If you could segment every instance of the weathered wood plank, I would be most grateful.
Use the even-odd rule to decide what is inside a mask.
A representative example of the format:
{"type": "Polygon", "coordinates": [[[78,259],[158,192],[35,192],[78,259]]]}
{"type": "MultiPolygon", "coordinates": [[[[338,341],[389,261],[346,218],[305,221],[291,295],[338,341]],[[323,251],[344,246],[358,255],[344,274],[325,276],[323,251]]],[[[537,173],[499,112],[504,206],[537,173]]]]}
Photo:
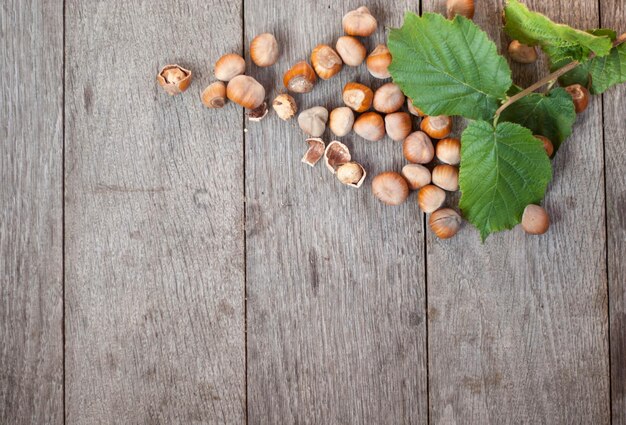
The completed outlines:
{"type": "MultiPolygon", "coordinates": [[[[622,85],[606,92],[603,96],[604,127],[605,133],[605,154],[608,266],[610,337],[612,413],[612,425],[626,425],[626,222],[626,183],[623,170],[626,157],[624,150],[626,138],[626,88],[622,85]]],[[[622,0],[610,0],[600,3],[601,23],[603,27],[614,28],[620,33],[626,32],[626,2],[622,0]]]]}
{"type": "MultiPolygon", "coordinates": [[[[540,237],[525,236],[520,228],[490,237],[483,246],[478,235],[468,224],[452,241],[439,241],[429,232],[427,241],[430,384],[430,416],[433,423],[545,423],[556,424],[609,422],[608,334],[606,289],[604,193],[601,104],[597,97],[585,113],[578,118],[574,134],[562,147],[554,161],[555,175],[545,202],[554,222],[548,234],[540,237]]],[[[597,2],[579,0],[546,2],[532,0],[525,3],[557,20],[580,27],[593,28],[599,25],[597,2]]],[[[507,41],[500,28],[501,1],[478,2],[475,21],[485,29],[504,51],[507,41]]],[[[534,73],[545,65],[515,67],[516,74],[522,73],[520,81],[528,83],[534,73]]],[[[444,0],[424,0],[424,10],[444,10],[444,0]]]]}
{"type": "Polygon", "coordinates": [[[11,0],[3,3],[0,13],[0,73],[2,77],[0,84],[0,192],[0,424],[63,423],[62,254],[62,160],[63,138],[62,120],[63,74],[63,6],[61,1],[11,0]]]}
{"type": "MultiPolygon", "coordinates": [[[[400,207],[384,207],[370,193],[371,176],[388,169],[400,170],[403,164],[401,145],[388,139],[370,143],[353,134],[342,139],[352,148],[353,158],[364,163],[370,176],[360,191],[340,185],[321,162],[313,169],[299,162],[307,146],[295,119],[285,124],[273,113],[263,123],[247,123],[246,147],[248,346],[248,413],[250,423],[325,423],[342,424],[365,423],[426,423],[427,408],[424,303],[423,222],[414,197],[400,207]]],[[[318,43],[333,44],[342,33],[341,20],[345,12],[360,5],[359,0],[335,3],[299,2],[297,6],[278,0],[245,2],[246,46],[257,33],[275,32],[283,51],[276,66],[262,70],[254,66],[249,70],[267,86],[270,99],[283,89],[282,74],[299,60],[308,59],[311,51],[318,43]]],[[[356,79],[379,87],[383,82],[371,80],[364,65],[357,69],[345,67],[336,78],[318,82],[312,93],[296,96],[300,109],[321,105],[330,109],[342,105],[341,91],[346,82],[356,79]]],[[[369,49],[385,40],[383,26],[398,25],[405,10],[419,7],[417,2],[401,1],[392,4],[381,0],[367,3],[381,24],[378,33],[367,41],[369,49]]],[[[328,131],[324,140],[332,140],[328,131]]]]}
{"type": "Polygon", "coordinates": [[[107,2],[68,0],[66,11],[67,26],[66,125],[66,311],[67,423],[88,424],[121,417],[125,423],[243,423],[245,414],[243,182],[243,133],[241,112],[231,104],[221,111],[209,111],[200,104],[199,94],[212,78],[212,63],[225,52],[242,50],[241,2],[217,0],[206,2],[169,1],[137,2],[107,2]],[[195,75],[190,89],[178,97],[169,97],[154,82],[160,66],[178,62],[192,69],[195,75]]]}

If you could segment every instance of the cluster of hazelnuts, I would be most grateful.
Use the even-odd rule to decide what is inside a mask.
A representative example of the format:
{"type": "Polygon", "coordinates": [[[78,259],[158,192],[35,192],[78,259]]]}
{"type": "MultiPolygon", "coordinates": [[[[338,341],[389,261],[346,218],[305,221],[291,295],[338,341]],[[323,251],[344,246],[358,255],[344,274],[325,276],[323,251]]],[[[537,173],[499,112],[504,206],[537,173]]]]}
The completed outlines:
{"type": "MultiPolygon", "coordinates": [[[[339,141],[332,141],[327,146],[319,137],[324,133],[327,124],[334,135],[342,137],[353,131],[368,141],[379,141],[387,135],[394,141],[402,142],[404,156],[408,162],[400,172],[386,171],[372,178],[372,189],[374,196],[387,205],[399,205],[406,201],[411,190],[418,190],[418,204],[421,210],[430,215],[429,224],[435,234],[442,239],[453,237],[461,227],[462,217],[452,208],[443,208],[447,192],[458,191],[459,169],[461,144],[459,139],[451,137],[452,119],[447,116],[427,116],[414,106],[397,85],[391,82],[384,84],[374,92],[368,86],[355,82],[349,82],[344,87],[342,96],[345,106],[330,111],[320,105],[300,112],[297,120],[300,127],[310,137],[306,141],[309,147],[301,161],[313,167],[322,157],[331,172],[344,184],[359,188],[365,179],[366,171],[360,164],[352,160],[348,148],[339,141]],[[421,118],[420,130],[413,131],[411,114],[421,118]],[[406,101],[408,113],[401,110],[406,101]],[[436,158],[437,164],[429,166],[436,158]]],[[[305,61],[297,62],[283,76],[284,87],[290,92],[303,94],[312,91],[318,78],[326,80],[339,73],[343,65],[358,67],[365,61],[369,73],[375,78],[386,79],[391,77],[388,68],[392,59],[387,46],[379,43],[368,56],[365,47],[357,37],[368,37],[377,30],[377,21],[366,7],[360,7],[347,13],[341,20],[345,35],[338,38],[334,48],[324,44],[316,46],[311,53],[311,65],[305,61]]],[[[244,57],[231,53],[223,56],[215,63],[214,74],[219,81],[212,83],[202,92],[201,101],[208,108],[222,108],[228,99],[246,108],[249,120],[260,121],[268,112],[264,87],[253,78],[244,74],[246,66],[244,57]]],[[[280,50],[273,34],[265,33],[254,38],[250,45],[250,58],[258,67],[269,67],[277,62],[280,50]]],[[[156,79],[168,94],[175,95],[186,90],[191,80],[192,72],[177,65],[166,65],[156,79]]],[[[542,207],[530,204],[523,213],[522,226],[527,233],[544,234],[549,225],[549,217],[542,207]]],[[[295,100],[289,93],[281,93],[273,100],[272,107],[281,119],[290,120],[299,111],[295,100]]],[[[536,49],[513,40],[507,49],[513,61],[530,64],[538,59],[536,49]]],[[[474,0],[447,0],[447,11],[450,18],[459,14],[471,19],[474,14],[474,0]]],[[[577,112],[582,112],[587,106],[589,94],[586,88],[576,85],[565,88],[573,97],[577,112]]],[[[553,145],[546,137],[536,136],[543,144],[549,157],[553,155],[553,145]]]]}

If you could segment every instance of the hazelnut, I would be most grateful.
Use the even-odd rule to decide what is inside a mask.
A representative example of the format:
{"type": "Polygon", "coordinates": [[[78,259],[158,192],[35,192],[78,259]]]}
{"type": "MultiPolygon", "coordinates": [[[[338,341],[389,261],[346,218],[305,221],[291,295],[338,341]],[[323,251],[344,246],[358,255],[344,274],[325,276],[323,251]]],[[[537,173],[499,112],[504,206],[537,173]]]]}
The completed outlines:
{"type": "Polygon", "coordinates": [[[312,67],[306,61],[301,61],[296,64],[285,73],[283,79],[283,83],[288,90],[297,93],[306,93],[311,92],[316,81],[317,77],[312,67]]]}
{"type": "Polygon", "coordinates": [[[321,79],[326,80],[337,74],[342,68],[343,63],[338,53],[328,45],[318,45],[313,50],[311,56],[311,62],[316,73],[321,79]]]}
{"type": "Polygon", "coordinates": [[[389,50],[385,44],[379,44],[370,54],[366,60],[367,69],[374,78],[384,79],[392,77],[388,70],[388,66],[391,64],[392,58],[389,50]]]}
{"type": "Polygon", "coordinates": [[[536,49],[534,47],[523,44],[516,40],[513,40],[508,47],[508,52],[512,60],[516,62],[524,64],[528,64],[532,63],[536,61],[538,57],[536,49]]]}
{"type": "Polygon", "coordinates": [[[525,209],[522,216],[522,227],[526,233],[536,235],[538,235],[546,233],[550,225],[550,219],[548,214],[545,209],[538,205],[530,204],[525,209]]]}
{"type": "Polygon", "coordinates": [[[456,138],[446,138],[437,142],[436,149],[436,157],[442,162],[447,164],[456,165],[460,163],[461,155],[461,147],[460,140],[456,138]]]}
{"type": "Polygon", "coordinates": [[[226,87],[224,83],[220,81],[211,84],[205,88],[201,95],[201,100],[204,105],[209,108],[221,108],[225,105],[226,97],[226,87]]]}
{"type": "Polygon", "coordinates": [[[409,114],[405,112],[395,112],[385,116],[384,120],[385,122],[385,129],[387,134],[392,140],[397,141],[402,141],[411,133],[412,129],[412,123],[411,118],[409,114]]]}
{"type": "Polygon", "coordinates": [[[392,113],[398,111],[404,103],[405,97],[399,86],[393,83],[386,83],[377,89],[373,98],[373,106],[375,110],[384,113],[392,113]]]}
{"type": "Polygon", "coordinates": [[[431,213],[441,207],[445,201],[446,197],[445,191],[440,188],[436,186],[431,184],[427,184],[419,189],[418,196],[418,204],[421,210],[427,213],[431,213]]]}
{"type": "Polygon", "coordinates": [[[420,117],[424,117],[426,115],[421,110],[413,105],[412,99],[408,98],[407,99],[407,107],[410,113],[416,116],[420,117]]]}
{"type": "Polygon", "coordinates": [[[472,19],[474,15],[474,0],[447,0],[447,14],[448,18],[452,19],[457,15],[461,15],[469,19],[472,19]]]}
{"type": "Polygon", "coordinates": [[[339,166],[351,161],[351,155],[347,146],[342,143],[338,141],[332,141],[326,148],[324,155],[326,165],[329,170],[334,174],[339,166]]]}
{"type": "Polygon", "coordinates": [[[580,113],[584,111],[587,107],[589,102],[589,92],[586,88],[579,84],[575,84],[567,87],[565,89],[571,96],[574,104],[576,113],[580,113]]]}
{"type": "Polygon", "coordinates": [[[394,206],[402,204],[407,198],[409,194],[409,187],[407,182],[402,175],[396,172],[383,172],[372,179],[372,189],[374,196],[385,204],[394,206]]]}
{"type": "Polygon", "coordinates": [[[434,148],[431,139],[424,132],[416,131],[407,136],[403,143],[403,154],[408,161],[413,163],[424,164],[431,162],[434,156],[434,148]]]}
{"type": "Polygon", "coordinates": [[[459,178],[459,174],[458,170],[455,166],[446,164],[442,164],[434,167],[432,174],[432,182],[436,185],[445,190],[454,192],[458,190],[459,184],[458,182],[459,178]]]}
{"type": "Polygon", "coordinates": [[[452,129],[452,119],[447,116],[442,115],[438,116],[428,116],[423,119],[420,126],[421,130],[423,131],[431,137],[437,139],[442,139],[447,137],[450,133],[452,129]]]}
{"type": "Polygon", "coordinates": [[[345,64],[354,67],[359,66],[365,59],[367,53],[365,47],[357,38],[350,36],[341,36],[336,43],[336,50],[345,64]]]}
{"type": "Polygon", "coordinates": [[[362,6],[347,13],[342,20],[342,25],[345,33],[352,36],[359,36],[366,37],[374,33],[377,29],[377,21],[371,14],[367,7],[362,6]]]}
{"type": "Polygon", "coordinates": [[[184,92],[188,87],[191,81],[192,76],[192,72],[175,64],[173,65],[165,65],[160,71],[157,77],[158,82],[169,95],[175,95],[184,92]]]}
{"type": "Polygon", "coordinates": [[[329,123],[330,130],[337,136],[341,137],[345,136],[352,130],[355,118],[353,112],[350,108],[346,107],[340,107],[332,110],[330,114],[329,123]]]}
{"type": "Polygon", "coordinates": [[[320,137],[324,133],[327,120],[329,115],[327,109],[320,106],[307,109],[301,112],[298,117],[298,123],[301,129],[307,134],[314,137],[320,137]]]}
{"type": "Polygon", "coordinates": [[[296,102],[294,98],[288,94],[284,93],[277,96],[273,101],[272,105],[278,116],[283,120],[289,120],[296,114],[298,109],[296,102]]]}
{"type": "Polygon", "coordinates": [[[413,190],[417,190],[427,185],[431,182],[431,172],[425,166],[418,164],[406,164],[402,169],[402,174],[407,181],[410,189],[413,190]]]}
{"type": "Polygon", "coordinates": [[[227,97],[232,101],[248,109],[254,109],[260,106],[264,102],[265,96],[265,88],[253,78],[245,75],[238,75],[230,80],[227,86],[227,97]]]}
{"type": "Polygon", "coordinates": [[[429,219],[429,224],[431,229],[436,236],[441,239],[447,239],[452,237],[457,233],[461,226],[462,222],[461,216],[455,211],[449,208],[444,208],[434,212],[429,219]]]}
{"type": "Polygon", "coordinates": [[[324,154],[325,149],[325,145],[322,139],[316,138],[310,138],[305,141],[308,145],[308,150],[300,161],[312,167],[319,161],[324,154]]]}
{"type": "Polygon", "coordinates": [[[367,110],[371,107],[373,96],[372,90],[368,87],[362,84],[354,82],[349,82],[344,87],[342,96],[345,105],[357,112],[363,112],[367,110]]]}
{"type": "Polygon", "coordinates": [[[277,40],[271,33],[264,33],[255,37],[250,44],[250,57],[255,64],[260,67],[267,67],[276,63],[280,53],[277,40]]]}
{"type": "Polygon", "coordinates": [[[541,135],[535,135],[534,137],[541,141],[548,157],[552,157],[552,156],[554,152],[554,148],[552,143],[548,138],[541,135]]]}
{"type": "Polygon", "coordinates": [[[359,188],[362,184],[366,177],[366,173],[364,169],[361,165],[356,162],[352,161],[339,166],[336,171],[336,175],[339,181],[344,184],[352,187],[359,188]]]}
{"type": "Polygon", "coordinates": [[[227,82],[236,76],[243,74],[245,71],[245,60],[238,54],[231,53],[222,56],[215,64],[214,71],[215,77],[219,80],[227,82]]]}
{"type": "Polygon", "coordinates": [[[269,108],[267,102],[263,102],[261,105],[247,113],[247,115],[250,121],[258,122],[262,120],[268,113],[269,108]]]}
{"type": "Polygon", "coordinates": [[[360,136],[369,141],[380,141],[385,135],[385,126],[383,118],[377,112],[366,112],[359,116],[356,120],[353,127],[355,132],[360,136]]]}

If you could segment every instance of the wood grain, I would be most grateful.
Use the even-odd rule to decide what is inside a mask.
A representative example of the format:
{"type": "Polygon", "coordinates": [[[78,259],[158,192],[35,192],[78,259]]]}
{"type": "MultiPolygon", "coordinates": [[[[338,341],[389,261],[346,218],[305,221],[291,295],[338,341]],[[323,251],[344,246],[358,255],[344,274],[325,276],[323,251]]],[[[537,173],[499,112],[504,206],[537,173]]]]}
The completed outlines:
{"type": "MultiPolygon", "coordinates": [[[[623,170],[626,159],[626,86],[621,85],[606,92],[603,96],[603,109],[605,141],[604,146],[605,154],[607,231],[610,336],[612,417],[612,425],[626,425],[626,251],[626,183],[623,170]]],[[[626,32],[626,2],[622,0],[611,0],[600,3],[601,23],[603,27],[614,28],[620,33],[626,32]]]]}
{"type": "MultiPolygon", "coordinates": [[[[426,423],[427,405],[424,303],[423,222],[413,195],[402,207],[384,207],[371,195],[370,178],[383,170],[400,170],[403,164],[400,144],[387,139],[371,143],[352,134],[342,139],[352,150],[353,158],[363,163],[370,176],[359,191],[341,185],[321,162],[313,169],[299,161],[306,150],[305,137],[294,120],[282,122],[272,113],[263,123],[247,123],[246,144],[246,194],[248,346],[248,423],[350,424],[365,423],[387,424],[426,423]]],[[[357,1],[326,3],[303,1],[292,7],[279,0],[245,1],[245,25],[246,45],[260,32],[274,32],[283,50],[278,64],[269,69],[249,68],[267,86],[270,99],[283,89],[282,74],[292,65],[307,58],[317,43],[332,44],[342,33],[341,16],[362,3],[357,1]]],[[[363,81],[376,87],[383,84],[370,78],[364,65],[356,69],[345,67],[333,80],[319,81],[312,93],[295,96],[301,110],[320,104],[331,109],[341,105],[342,85],[351,80],[363,81]]],[[[405,10],[418,8],[418,3],[405,1],[390,4],[381,0],[367,3],[381,24],[378,33],[366,40],[369,50],[385,39],[383,26],[398,25],[405,10]]],[[[327,131],[324,140],[333,140],[327,131]]]]}
{"type": "Polygon", "coordinates": [[[200,102],[200,92],[212,79],[212,64],[224,52],[242,50],[241,2],[222,1],[196,2],[179,1],[125,2],[66,1],[67,34],[66,111],[66,312],[67,424],[88,424],[119,419],[125,423],[212,423],[235,424],[245,422],[245,398],[243,194],[243,135],[241,111],[232,104],[217,112],[205,109],[200,102]],[[177,62],[195,72],[189,91],[173,98],[156,85],[156,75],[162,65],[177,62]]]}
{"type": "Polygon", "coordinates": [[[0,202],[0,424],[28,424],[35,423],[58,424],[63,422],[62,256],[62,159],[63,137],[62,119],[63,77],[63,7],[61,1],[25,0],[11,0],[3,2],[0,14],[0,76],[0,202]]]}
{"type": "MultiPolygon", "coordinates": [[[[526,236],[520,228],[490,237],[482,246],[477,232],[468,225],[452,241],[439,241],[428,231],[428,298],[430,418],[432,423],[474,424],[479,423],[543,423],[558,424],[585,423],[604,424],[609,422],[609,385],[607,299],[606,287],[604,193],[601,102],[596,97],[586,112],[578,117],[573,136],[564,144],[554,161],[554,179],[548,190],[545,205],[554,221],[549,232],[541,237],[526,236]]],[[[599,25],[597,2],[581,1],[533,1],[525,1],[530,8],[544,13],[556,20],[584,28],[595,28],[599,25]]],[[[502,51],[508,43],[500,28],[501,1],[489,1],[478,4],[474,20],[489,33],[502,51]]],[[[546,64],[542,63],[536,66],[514,66],[516,79],[527,85],[546,64]]],[[[424,0],[424,10],[444,11],[444,1],[424,0]]]]}

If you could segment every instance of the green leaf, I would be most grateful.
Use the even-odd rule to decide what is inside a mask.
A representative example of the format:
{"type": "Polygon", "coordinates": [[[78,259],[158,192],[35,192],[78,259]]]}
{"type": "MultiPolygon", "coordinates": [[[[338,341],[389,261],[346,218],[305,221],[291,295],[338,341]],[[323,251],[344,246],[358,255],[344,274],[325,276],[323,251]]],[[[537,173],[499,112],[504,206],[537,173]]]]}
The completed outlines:
{"type": "Polygon", "coordinates": [[[505,59],[498,54],[495,45],[480,28],[471,21],[459,15],[453,20],[447,20],[441,14],[426,13],[421,17],[411,13],[406,13],[403,27],[389,31],[388,44],[393,59],[389,69],[395,83],[399,85],[405,94],[413,100],[413,104],[429,115],[459,115],[473,119],[491,119],[512,83],[511,72],[505,59]]]}
{"type": "Polygon", "coordinates": [[[505,31],[511,37],[531,46],[539,45],[546,54],[550,57],[551,63],[557,63],[569,57],[584,62],[592,52],[601,57],[608,54],[612,46],[611,38],[605,35],[599,36],[575,29],[565,25],[555,23],[540,13],[532,12],[524,5],[517,0],[508,0],[505,9],[505,16],[506,20],[505,31]]]}
{"type": "Polygon", "coordinates": [[[493,232],[512,228],[521,221],[521,217],[526,206],[532,203],[538,203],[543,199],[546,188],[551,178],[551,164],[544,150],[542,142],[535,138],[529,130],[517,124],[505,122],[499,123],[495,129],[489,122],[476,121],[469,124],[462,135],[461,152],[462,159],[459,182],[462,195],[460,202],[460,207],[465,217],[479,229],[483,241],[493,232]]]}
{"type": "Polygon", "coordinates": [[[612,42],[616,40],[617,38],[617,34],[615,30],[610,29],[598,28],[600,29],[595,29],[587,30],[587,32],[596,36],[604,36],[609,37],[612,42]]]}
{"type": "MultiPolygon", "coordinates": [[[[580,65],[571,71],[563,75],[559,80],[560,84],[566,86],[574,84],[580,84],[589,88],[590,92],[595,95],[603,93],[611,87],[618,84],[626,82],[626,44],[620,44],[612,49],[608,56],[600,57],[594,57],[589,61],[580,65]]],[[[557,69],[566,64],[564,61],[555,66],[557,69]]]]}
{"type": "Polygon", "coordinates": [[[543,135],[551,140],[556,151],[562,142],[570,136],[572,132],[572,127],[576,119],[576,115],[571,96],[562,88],[557,88],[552,90],[546,95],[537,93],[533,93],[528,95],[507,107],[502,113],[500,117],[500,121],[506,121],[516,123],[529,129],[535,134],[543,135]]]}

